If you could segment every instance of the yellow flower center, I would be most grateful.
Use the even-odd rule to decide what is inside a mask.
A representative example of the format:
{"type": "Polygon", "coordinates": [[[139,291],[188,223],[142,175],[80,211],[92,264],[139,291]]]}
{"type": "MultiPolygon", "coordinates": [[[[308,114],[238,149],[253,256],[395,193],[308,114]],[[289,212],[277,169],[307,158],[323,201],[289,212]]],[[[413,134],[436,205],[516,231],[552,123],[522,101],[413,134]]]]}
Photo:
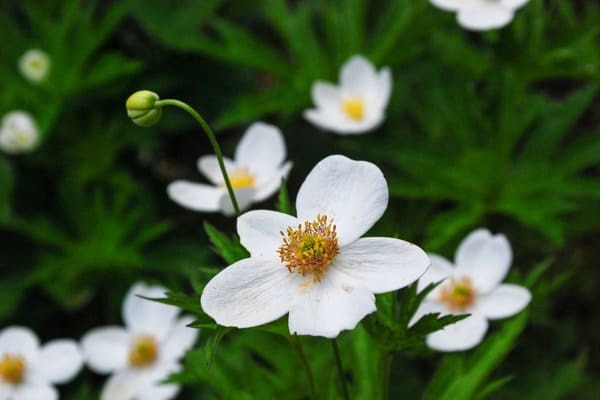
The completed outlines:
{"type": "Polygon", "coordinates": [[[451,278],[449,282],[443,285],[440,291],[439,300],[447,305],[450,310],[455,311],[464,311],[475,302],[477,294],[476,290],[473,287],[469,277],[464,276],[460,278],[451,278]]]}
{"type": "Polygon", "coordinates": [[[365,110],[364,102],[362,98],[363,97],[355,96],[354,97],[350,97],[342,101],[342,109],[345,115],[351,119],[356,121],[360,121],[364,118],[365,110]]]}
{"type": "Polygon", "coordinates": [[[280,232],[283,238],[283,244],[279,247],[278,251],[281,261],[285,263],[290,273],[296,272],[302,275],[312,274],[315,281],[319,281],[326,270],[333,260],[339,253],[339,248],[336,230],[336,226],[332,222],[328,222],[327,216],[318,215],[314,221],[298,225],[297,230],[289,226],[285,232],[280,232]]]}
{"type": "Polygon", "coordinates": [[[229,174],[229,179],[231,184],[234,189],[239,189],[244,188],[253,187],[255,183],[255,177],[252,173],[251,175],[246,168],[239,168],[229,174]]]}
{"type": "Polygon", "coordinates": [[[22,381],[25,370],[25,363],[22,357],[14,355],[9,354],[5,354],[0,361],[0,380],[12,384],[17,384],[22,381]]]}
{"type": "Polygon", "coordinates": [[[134,339],[129,356],[129,363],[131,366],[140,368],[149,366],[155,361],[158,355],[158,348],[156,340],[153,336],[141,334],[134,339]]]}

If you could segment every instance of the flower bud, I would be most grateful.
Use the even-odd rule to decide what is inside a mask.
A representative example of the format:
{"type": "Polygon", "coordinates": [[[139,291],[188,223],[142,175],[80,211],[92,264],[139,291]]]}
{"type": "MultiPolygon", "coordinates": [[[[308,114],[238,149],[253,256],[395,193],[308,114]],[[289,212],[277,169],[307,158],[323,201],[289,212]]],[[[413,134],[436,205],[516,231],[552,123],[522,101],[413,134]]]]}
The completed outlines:
{"type": "Polygon", "coordinates": [[[30,49],[19,58],[18,64],[19,70],[23,77],[33,84],[39,84],[46,80],[50,70],[51,64],[51,60],[48,54],[41,50],[37,49],[30,49]]]}
{"type": "Polygon", "coordinates": [[[33,151],[39,143],[40,139],[40,135],[39,130],[32,116],[28,112],[18,110],[7,113],[2,119],[0,126],[0,149],[8,154],[20,154],[33,151]]]}
{"type": "Polygon", "coordinates": [[[129,97],[126,102],[127,115],[132,119],[135,124],[144,127],[149,127],[157,123],[160,119],[162,115],[162,108],[155,105],[155,103],[159,100],[159,96],[155,93],[147,90],[142,90],[136,92],[129,97]]]}

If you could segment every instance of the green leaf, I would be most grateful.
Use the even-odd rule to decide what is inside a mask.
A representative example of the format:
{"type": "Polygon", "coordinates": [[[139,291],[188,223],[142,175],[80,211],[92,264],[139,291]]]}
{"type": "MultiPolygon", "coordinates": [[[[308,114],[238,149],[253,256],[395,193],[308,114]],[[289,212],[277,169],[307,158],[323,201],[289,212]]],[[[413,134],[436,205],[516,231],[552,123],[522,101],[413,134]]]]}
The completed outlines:
{"type": "Polygon", "coordinates": [[[234,238],[230,238],[225,234],[207,222],[205,222],[204,225],[205,230],[213,246],[214,251],[224,259],[228,264],[232,264],[235,262],[248,257],[249,255],[245,248],[240,243],[238,239],[234,238]]]}
{"type": "Polygon", "coordinates": [[[11,208],[12,196],[14,181],[12,168],[9,162],[6,158],[0,156],[0,224],[5,224],[11,219],[11,208]]]}
{"type": "Polygon", "coordinates": [[[217,350],[220,343],[222,339],[227,333],[231,332],[234,328],[228,327],[218,326],[214,333],[210,336],[206,343],[204,347],[204,360],[208,368],[210,368],[214,362],[216,355],[217,350]]]}
{"type": "Polygon", "coordinates": [[[283,213],[291,215],[293,212],[292,206],[290,202],[285,179],[282,179],[279,192],[277,204],[277,210],[283,213]]]}

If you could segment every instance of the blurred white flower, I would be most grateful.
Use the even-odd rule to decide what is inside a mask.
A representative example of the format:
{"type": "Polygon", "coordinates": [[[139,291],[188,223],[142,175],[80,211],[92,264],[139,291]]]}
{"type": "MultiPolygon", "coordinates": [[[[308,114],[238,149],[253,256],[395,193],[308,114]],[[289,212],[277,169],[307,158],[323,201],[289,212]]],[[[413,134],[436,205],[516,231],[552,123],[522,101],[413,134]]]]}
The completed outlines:
{"type": "Polygon", "coordinates": [[[482,31],[500,28],[510,23],[514,16],[515,11],[526,4],[530,0],[430,0],[432,4],[441,9],[457,13],[457,22],[467,30],[482,31]]]}
{"type": "Polygon", "coordinates": [[[316,108],[307,110],[303,114],[306,119],[321,128],[345,135],[358,134],[364,133],[375,128],[383,121],[385,114],[385,109],[389,101],[392,87],[392,76],[389,68],[384,68],[378,72],[368,59],[361,55],[355,55],[342,66],[339,78],[340,82],[339,86],[326,82],[317,81],[312,86],[312,97],[316,108]]]}
{"type": "Polygon", "coordinates": [[[456,252],[454,265],[442,257],[430,254],[432,265],[418,281],[418,289],[421,290],[431,283],[442,281],[426,298],[413,318],[411,324],[425,314],[438,312],[444,315],[472,314],[470,316],[429,335],[426,341],[428,346],[438,351],[457,351],[470,349],[481,342],[488,328],[488,320],[505,318],[517,314],[527,306],[531,299],[531,294],[526,288],[512,284],[501,284],[509,269],[512,259],[511,245],[503,234],[493,235],[486,229],[478,229],[469,234],[461,243],[456,252]]]}
{"type": "Polygon", "coordinates": [[[20,57],[18,62],[19,70],[23,77],[32,83],[39,84],[45,80],[49,72],[51,64],[50,58],[46,52],[38,49],[31,49],[27,51],[20,57]]]}
{"type": "Polygon", "coordinates": [[[147,286],[139,282],[131,288],[125,298],[122,311],[126,327],[110,326],[93,329],[82,338],[81,345],[87,365],[97,373],[112,374],[105,386],[101,395],[100,400],[166,400],[174,398],[179,390],[178,384],[162,383],[171,374],[181,370],[180,360],[188,349],[192,347],[198,335],[198,330],[186,327],[194,319],[190,317],[177,318],[179,310],[175,307],[144,299],[138,296],[150,298],[162,298],[167,290],[159,286],[147,286]]]}
{"type": "MultiPolygon", "coordinates": [[[[241,139],[236,149],[234,161],[224,157],[224,163],[237,199],[240,210],[246,210],[252,203],[263,201],[275,193],[279,189],[282,179],[287,177],[292,166],[291,162],[284,162],[286,157],[286,149],[284,140],[280,131],[277,127],[257,121],[249,127],[241,139]]],[[[220,211],[226,215],[234,215],[234,210],[215,155],[202,156],[198,161],[198,168],[212,184],[193,183],[188,181],[175,181],[168,186],[167,191],[170,198],[182,206],[195,211],[212,212],[220,211]]]]}
{"type": "Polygon", "coordinates": [[[75,341],[63,339],[50,341],[41,347],[37,336],[29,328],[13,326],[2,329],[0,333],[0,400],[56,400],[60,397],[53,385],[66,383],[72,379],[80,370],[83,364],[83,359],[79,348],[75,341]]]}
{"type": "Polygon", "coordinates": [[[320,161],[309,174],[299,190],[296,200],[297,217],[273,211],[261,210],[247,212],[238,218],[237,229],[242,244],[250,253],[250,257],[234,263],[215,276],[206,286],[201,297],[202,308],[221,325],[242,328],[257,326],[273,321],[289,313],[288,325],[291,334],[335,337],[343,330],[353,329],[366,315],[376,310],[374,293],[394,291],[416,281],[429,265],[429,258],[418,246],[398,239],[379,237],[361,238],[384,213],[388,202],[387,183],[380,169],[372,163],[352,160],[335,154],[320,161]]]}
{"type": "Polygon", "coordinates": [[[0,127],[0,149],[9,154],[17,154],[29,152],[35,149],[39,142],[40,136],[38,128],[32,116],[28,113],[24,111],[13,111],[6,114],[3,118],[0,127]]]}

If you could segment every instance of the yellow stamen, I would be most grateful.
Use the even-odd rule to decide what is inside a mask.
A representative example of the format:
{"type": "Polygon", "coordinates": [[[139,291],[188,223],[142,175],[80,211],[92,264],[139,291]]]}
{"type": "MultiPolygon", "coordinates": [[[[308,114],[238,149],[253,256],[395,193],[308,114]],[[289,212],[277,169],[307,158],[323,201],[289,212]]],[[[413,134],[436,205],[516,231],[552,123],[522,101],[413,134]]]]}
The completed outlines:
{"type": "Polygon", "coordinates": [[[21,382],[23,378],[25,371],[25,363],[22,357],[14,355],[9,354],[5,354],[0,361],[0,380],[12,384],[17,384],[21,382]]]}
{"type": "Polygon", "coordinates": [[[353,120],[358,121],[362,120],[364,118],[365,110],[363,98],[358,96],[353,96],[355,97],[350,97],[342,101],[342,109],[346,116],[353,120]]]}
{"type": "Polygon", "coordinates": [[[239,189],[244,188],[253,187],[255,183],[255,177],[252,173],[251,175],[246,168],[239,168],[229,174],[229,178],[231,185],[234,189],[239,189]]]}
{"type": "Polygon", "coordinates": [[[316,219],[312,222],[304,222],[304,225],[300,224],[296,230],[289,226],[285,232],[280,232],[283,238],[283,244],[279,247],[278,251],[281,261],[285,263],[290,273],[296,272],[302,275],[312,274],[315,281],[319,281],[332,261],[339,253],[339,248],[336,230],[336,226],[332,222],[328,222],[327,216],[318,215],[316,219]]]}
{"type": "Polygon", "coordinates": [[[129,363],[131,366],[140,368],[149,366],[155,361],[158,355],[158,348],[156,340],[153,336],[141,334],[136,337],[133,341],[129,355],[129,363]]]}
{"type": "Polygon", "coordinates": [[[444,284],[441,288],[439,298],[440,301],[446,303],[449,309],[453,311],[464,311],[475,302],[477,294],[476,290],[473,287],[470,278],[466,276],[459,278],[451,278],[449,282],[444,284]]]}

